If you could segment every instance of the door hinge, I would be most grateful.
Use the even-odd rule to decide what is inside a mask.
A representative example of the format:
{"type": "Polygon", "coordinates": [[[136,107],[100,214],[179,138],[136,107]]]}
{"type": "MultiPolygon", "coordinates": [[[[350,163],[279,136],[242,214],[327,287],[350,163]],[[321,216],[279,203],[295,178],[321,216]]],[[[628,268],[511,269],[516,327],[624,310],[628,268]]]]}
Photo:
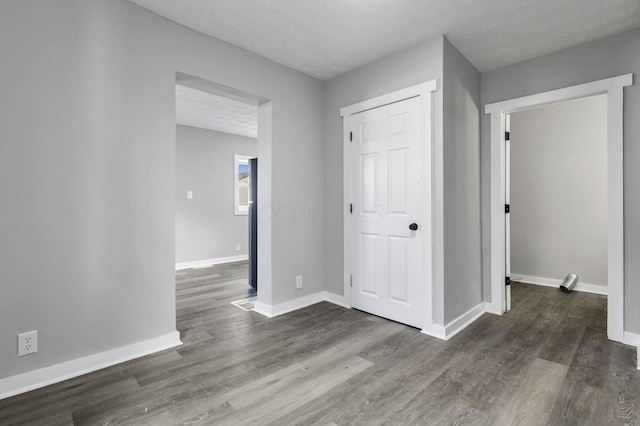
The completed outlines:
{"type": "Polygon", "coordinates": [[[506,286],[510,286],[511,285],[511,281],[510,277],[505,277],[505,284],[506,286]]]}
{"type": "Polygon", "coordinates": [[[509,204],[505,204],[505,214],[511,213],[510,212],[510,206],[509,204]]]}
{"type": "Polygon", "coordinates": [[[354,213],[353,212],[353,204],[350,204],[350,214],[354,213]]]}
{"type": "Polygon", "coordinates": [[[353,277],[354,276],[350,275],[350,285],[352,288],[353,284],[353,277]]]}
{"type": "Polygon", "coordinates": [[[354,133],[350,132],[350,142],[354,141],[353,140],[353,134],[354,133]]]}
{"type": "Polygon", "coordinates": [[[505,134],[505,141],[510,141],[510,132],[506,131],[505,134]]]}

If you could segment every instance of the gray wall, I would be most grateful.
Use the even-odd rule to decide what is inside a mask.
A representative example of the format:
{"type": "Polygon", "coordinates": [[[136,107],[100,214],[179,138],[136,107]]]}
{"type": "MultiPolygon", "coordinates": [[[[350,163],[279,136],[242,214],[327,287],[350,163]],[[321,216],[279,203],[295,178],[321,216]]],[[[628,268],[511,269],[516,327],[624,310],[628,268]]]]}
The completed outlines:
{"type": "MultiPolygon", "coordinates": [[[[482,106],[486,104],[633,72],[636,78],[640,68],[640,29],[638,29],[520,63],[494,71],[482,74],[482,106]]],[[[640,333],[640,312],[637,308],[637,302],[640,298],[640,252],[640,170],[640,146],[637,142],[640,138],[640,85],[637,81],[634,85],[624,89],[624,181],[625,249],[625,331],[640,333]]],[[[490,299],[490,129],[489,115],[483,115],[481,125],[482,131],[481,148],[483,244],[483,281],[486,301],[490,299]]]]}
{"type": "Polygon", "coordinates": [[[175,181],[175,80],[177,71],[197,76],[272,100],[272,148],[265,156],[271,159],[272,203],[261,211],[261,220],[272,221],[273,290],[267,303],[276,303],[324,290],[324,221],[311,213],[321,211],[324,182],[323,156],[322,85],[319,81],[248,52],[187,29],[122,0],[33,0],[26,2],[0,2],[0,55],[2,59],[0,95],[0,242],[0,378],[164,335],[175,330],[174,247],[175,181]],[[39,353],[16,358],[16,333],[39,329],[39,353]],[[305,274],[304,289],[295,290],[295,275],[305,274]]]}
{"type": "Polygon", "coordinates": [[[248,215],[234,215],[234,154],[256,157],[258,140],[241,136],[186,126],[178,125],[176,129],[176,188],[175,237],[175,262],[180,263],[242,255],[248,254],[248,215]],[[187,199],[187,191],[193,191],[193,199],[187,199]],[[236,243],[241,243],[241,251],[236,251],[236,243]]]}
{"type": "Polygon", "coordinates": [[[324,156],[325,160],[324,179],[325,226],[326,290],[339,295],[343,294],[343,277],[344,267],[343,234],[344,230],[343,213],[343,121],[339,114],[340,108],[365,100],[437,78],[439,86],[434,98],[435,131],[442,135],[442,90],[440,86],[442,77],[442,62],[443,38],[438,38],[376,61],[331,79],[324,82],[324,115],[325,135],[324,156]]]}
{"type": "Polygon", "coordinates": [[[581,283],[607,286],[607,216],[607,96],[600,96],[552,105],[511,114],[511,274],[562,280],[570,272],[578,273],[581,283]]]}
{"type": "Polygon", "coordinates": [[[482,302],[481,242],[480,227],[480,126],[479,122],[480,106],[480,73],[445,37],[443,58],[444,68],[443,86],[444,100],[444,275],[444,287],[445,325],[482,302]]]}

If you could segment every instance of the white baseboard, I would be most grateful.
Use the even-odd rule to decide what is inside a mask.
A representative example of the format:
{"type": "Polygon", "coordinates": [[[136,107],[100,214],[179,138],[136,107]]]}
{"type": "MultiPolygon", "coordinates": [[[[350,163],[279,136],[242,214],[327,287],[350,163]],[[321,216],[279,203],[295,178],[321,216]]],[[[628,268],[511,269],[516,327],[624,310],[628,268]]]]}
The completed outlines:
{"type": "Polygon", "coordinates": [[[323,291],[299,298],[273,306],[262,303],[262,302],[255,301],[253,311],[270,318],[285,314],[311,305],[324,301],[349,309],[352,308],[344,302],[344,297],[336,294],[325,291],[323,291]]]}
{"type": "Polygon", "coordinates": [[[640,334],[633,333],[624,331],[623,336],[623,342],[621,343],[628,345],[637,347],[637,369],[640,370],[640,334]]]}
{"type": "Polygon", "coordinates": [[[447,340],[445,327],[440,325],[434,324],[429,325],[429,326],[422,329],[421,332],[422,333],[435,338],[442,340],[447,340]]]}
{"type": "Polygon", "coordinates": [[[476,306],[449,323],[449,324],[445,326],[445,340],[449,340],[476,320],[483,314],[485,313],[485,306],[484,301],[476,306]]]}
{"type": "Polygon", "coordinates": [[[210,266],[214,265],[234,262],[248,260],[248,253],[243,255],[232,256],[226,257],[218,258],[195,261],[180,263],[175,263],[175,270],[180,270],[194,268],[210,266]]]}
{"type": "Polygon", "coordinates": [[[495,304],[494,304],[490,302],[483,302],[484,306],[485,312],[488,313],[501,316],[504,314],[501,307],[499,307],[497,303],[495,304]]]}
{"type": "Polygon", "coordinates": [[[262,315],[269,318],[273,318],[272,312],[271,305],[266,304],[258,301],[256,300],[254,303],[254,307],[252,311],[262,315]]]}
{"type": "MultiPolygon", "coordinates": [[[[521,274],[513,273],[511,275],[512,280],[529,284],[533,284],[543,286],[559,288],[563,281],[564,280],[539,277],[527,276],[521,274]]],[[[574,291],[584,292],[603,295],[608,295],[608,287],[603,285],[584,283],[578,281],[578,283],[574,289],[574,291]]]]}
{"type": "Polygon", "coordinates": [[[640,334],[633,333],[624,331],[623,335],[623,339],[622,343],[627,345],[634,346],[640,346],[640,334]]]}
{"type": "Polygon", "coordinates": [[[352,307],[348,305],[345,302],[344,296],[336,295],[336,294],[325,291],[324,292],[324,300],[326,301],[342,307],[350,309],[352,307]]]}
{"type": "Polygon", "coordinates": [[[181,345],[179,331],[174,332],[152,339],[99,353],[61,363],[9,377],[0,380],[0,400],[6,398],[66,380],[127,361],[157,352],[181,345]]]}
{"type": "Polygon", "coordinates": [[[490,305],[486,302],[481,302],[481,303],[460,316],[445,326],[433,324],[420,331],[423,333],[436,338],[447,341],[456,335],[476,320],[487,311],[485,306],[490,305]]]}
{"type": "Polygon", "coordinates": [[[253,311],[268,317],[271,318],[291,312],[317,303],[324,301],[324,292],[319,292],[313,294],[294,299],[277,305],[268,305],[258,301],[255,302],[253,311]]]}
{"type": "MultiPolygon", "coordinates": [[[[329,292],[323,291],[289,301],[276,305],[271,306],[258,301],[255,302],[253,311],[265,316],[271,318],[291,312],[320,302],[325,301],[341,306],[345,308],[351,308],[344,301],[344,297],[329,292]]],[[[436,324],[433,324],[421,330],[422,333],[445,341],[450,339],[472,323],[483,314],[487,311],[485,309],[486,303],[482,302],[444,327],[436,324]]]]}

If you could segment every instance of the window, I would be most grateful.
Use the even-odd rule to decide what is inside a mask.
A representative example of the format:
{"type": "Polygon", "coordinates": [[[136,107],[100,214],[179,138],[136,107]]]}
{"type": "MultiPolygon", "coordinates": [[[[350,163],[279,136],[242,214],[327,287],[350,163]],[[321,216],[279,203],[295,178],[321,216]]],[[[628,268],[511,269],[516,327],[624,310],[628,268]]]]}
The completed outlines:
{"type": "Polygon", "coordinates": [[[249,208],[249,191],[250,187],[249,168],[249,160],[253,157],[241,155],[234,155],[234,182],[235,186],[234,191],[235,211],[235,215],[247,215],[249,208]]]}

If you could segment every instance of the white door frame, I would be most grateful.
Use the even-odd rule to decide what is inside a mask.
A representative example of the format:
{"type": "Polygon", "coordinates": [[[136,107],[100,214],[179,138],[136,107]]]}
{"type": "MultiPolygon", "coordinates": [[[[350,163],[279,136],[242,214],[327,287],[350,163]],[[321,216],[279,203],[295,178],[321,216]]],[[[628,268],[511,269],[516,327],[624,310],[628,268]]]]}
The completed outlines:
{"type": "Polygon", "coordinates": [[[423,217],[419,221],[425,224],[421,229],[422,244],[425,260],[422,271],[425,283],[425,307],[423,333],[444,339],[444,326],[434,317],[434,313],[442,311],[443,306],[436,310],[436,304],[443,305],[443,301],[436,298],[433,294],[442,294],[442,283],[436,280],[436,272],[444,266],[442,233],[443,227],[443,199],[443,144],[433,137],[434,127],[432,109],[433,105],[432,93],[437,90],[437,79],[426,82],[341,108],[340,115],[344,119],[343,132],[343,202],[344,231],[343,235],[344,251],[344,306],[352,307],[351,267],[352,255],[351,240],[353,226],[350,205],[352,201],[352,173],[350,149],[350,117],[354,114],[414,97],[421,97],[422,142],[422,164],[430,164],[431,168],[423,168],[423,173],[430,169],[431,175],[422,177],[422,182],[430,182],[430,185],[422,185],[421,189],[424,193],[423,217]],[[438,287],[440,291],[436,293],[438,287]]]}
{"type": "Polygon", "coordinates": [[[491,236],[491,271],[490,278],[491,300],[488,311],[500,315],[505,311],[505,215],[504,211],[505,199],[505,114],[520,111],[547,104],[603,94],[607,94],[607,149],[608,203],[608,307],[607,329],[608,338],[622,343],[624,336],[624,242],[623,179],[623,88],[633,84],[633,73],[619,76],[491,104],[485,105],[485,113],[491,115],[491,148],[490,157],[491,179],[491,236]]]}

